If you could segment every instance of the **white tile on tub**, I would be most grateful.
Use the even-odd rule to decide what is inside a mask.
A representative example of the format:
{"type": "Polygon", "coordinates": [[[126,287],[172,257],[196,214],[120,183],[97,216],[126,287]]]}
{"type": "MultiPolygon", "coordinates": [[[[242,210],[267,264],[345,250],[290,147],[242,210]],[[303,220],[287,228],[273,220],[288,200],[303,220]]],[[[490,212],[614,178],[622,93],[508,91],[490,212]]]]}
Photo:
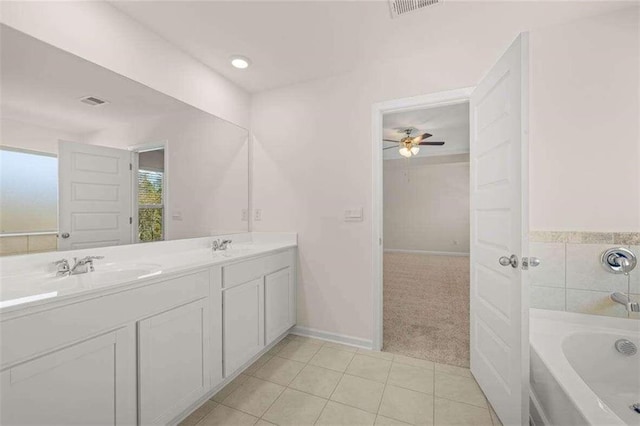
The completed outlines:
{"type": "Polygon", "coordinates": [[[612,291],[628,292],[628,276],[617,274],[613,274],[604,270],[600,263],[600,257],[603,251],[614,246],[610,244],[572,244],[568,243],[566,249],[566,284],[567,288],[576,289],[614,292],[612,291]]]}
{"type": "Polygon", "coordinates": [[[629,247],[631,251],[635,254],[639,261],[636,267],[633,271],[630,272],[629,277],[629,293],[640,294],[640,245],[633,245],[629,247]]]}
{"type": "Polygon", "coordinates": [[[535,308],[543,309],[564,311],[566,307],[565,292],[565,288],[547,287],[532,285],[530,287],[530,307],[535,308]]]}
{"type": "Polygon", "coordinates": [[[530,255],[537,258],[541,261],[539,266],[530,269],[530,274],[531,284],[534,285],[549,287],[565,287],[565,243],[552,243],[532,242],[529,246],[530,255]]]}
{"type": "Polygon", "coordinates": [[[625,307],[610,300],[610,296],[611,292],[607,291],[603,292],[597,291],[567,289],[567,311],[574,312],[596,315],[612,316],[619,317],[628,317],[625,307]]]}

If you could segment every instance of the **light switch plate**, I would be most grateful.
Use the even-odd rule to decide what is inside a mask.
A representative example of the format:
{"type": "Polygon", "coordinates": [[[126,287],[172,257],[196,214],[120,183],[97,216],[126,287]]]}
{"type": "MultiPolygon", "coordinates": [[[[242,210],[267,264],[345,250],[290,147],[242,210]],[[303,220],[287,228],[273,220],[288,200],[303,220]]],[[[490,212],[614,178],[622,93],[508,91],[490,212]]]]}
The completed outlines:
{"type": "Polygon", "coordinates": [[[349,209],[345,210],[344,215],[344,220],[349,222],[354,221],[363,221],[363,208],[359,208],[349,209]]]}
{"type": "Polygon", "coordinates": [[[182,215],[181,211],[174,211],[172,214],[172,219],[176,221],[182,221],[182,215]]]}

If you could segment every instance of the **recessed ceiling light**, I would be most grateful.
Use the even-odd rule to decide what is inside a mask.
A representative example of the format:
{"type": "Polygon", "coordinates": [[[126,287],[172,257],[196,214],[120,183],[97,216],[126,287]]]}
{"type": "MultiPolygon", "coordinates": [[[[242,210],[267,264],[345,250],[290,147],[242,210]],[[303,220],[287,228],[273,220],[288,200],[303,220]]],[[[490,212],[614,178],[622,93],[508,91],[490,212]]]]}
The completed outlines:
{"type": "Polygon", "coordinates": [[[239,69],[244,69],[248,68],[251,63],[249,59],[247,57],[235,55],[230,58],[232,66],[239,69]]]}

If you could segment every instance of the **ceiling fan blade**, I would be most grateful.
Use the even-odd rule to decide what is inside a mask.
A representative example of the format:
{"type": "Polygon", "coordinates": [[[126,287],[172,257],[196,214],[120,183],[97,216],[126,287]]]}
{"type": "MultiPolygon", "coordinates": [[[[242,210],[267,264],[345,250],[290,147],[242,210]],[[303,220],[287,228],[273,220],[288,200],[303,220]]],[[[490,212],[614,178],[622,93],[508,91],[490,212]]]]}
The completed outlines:
{"type": "Polygon", "coordinates": [[[389,146],[391,147],[387,147],[383,148],[383,150],[392,149],[398,149],[398,147],[396,146],[389,146]]]}
{"type": "Polygon", "coordinates": [[[398,143],[401,141],[397,141],[388,139],[383,139],[384,142],[389,142],[398,143]]]}
{"type": "Polygon", "coordinates": [[[432,136],[432,135],[428,133],[424,133],[424,134],[417,136],[413,138],[413,142],[416,143],[428,138],[432,136]]]}
{"type": "Polygon", "coordinates": [[[431,142],[421,142],[417,145],[425,145],[440,146],[445,144],[445,142],[441,141],[435,141],[431,142]]]}

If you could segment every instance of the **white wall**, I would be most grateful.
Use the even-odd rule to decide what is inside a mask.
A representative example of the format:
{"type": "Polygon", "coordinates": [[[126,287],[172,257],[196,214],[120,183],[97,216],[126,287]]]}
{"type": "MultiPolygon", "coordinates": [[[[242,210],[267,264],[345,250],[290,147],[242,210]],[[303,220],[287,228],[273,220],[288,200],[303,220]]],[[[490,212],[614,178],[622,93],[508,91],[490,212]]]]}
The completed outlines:
{"type": "Polygon", "coordinates": [[[81,142],[126,149],[134,145],[168,141],[168,202],[166,239],[188,238],[248,231],[248,222],[242,220],[242,210],[248,208],[248,138],[246,130],[194,109],[187,112],[141,120],[134,124],[112,128],[82,136],[81,142]],[[174,219],[175,214],[180,214],[181,220],[174,219]]]}
{"type": "Polygon", "coordinates": [[[384,238],[384,250],[404,250],[438,252],[469,253],[469,225],[470,221],[469,192],[469,162],[468,155],[463,155],[431,157],[384,161],[384,238]]]}
{"type": "Polygon", "coordinates": [[[10,1],[1,3],[0,22],[52,45],[72,53],[231,122],[248,129],[249,123],[250,97],[246,92],[203,64],[180,50],[107,3],[95,1],[10,1]]]}
{"type": "Polygon", "coordinates": [[[531,32],[531,169],[531,230],[601,231],[640,231],[640,56],[639,7],[618,12],[531,32]]]}
{"type": "MultiPolygon", "coordinates": [[[[296,230],[299,234],[300,267],[298,319],[301,326],[368,339],[372,337],[371,160],[371,105],[379,101],[431,93],[475,85],[516,36],[516,32],[501,32],[487,25],[487,31],[449,42],[442,40],[428,53],[416,53],[411,59],[412,66],[398,66],[398,61],[380,63],[345,74],[256,94],[252,102],[252,128],[255,138],[253,157],[253,206],[263,209],[263,220],[254,224],[255,231],[296,230]],[[343,210],[355,207],[364,207],[364,222],[343,222],[343,210]]],[[[613,91],[611,102],[628,102],[622,98],[635,97],[629,104],[630,110],[619,116],[604,110],[598,120],[568,107],[562,110],[563,116],[539,115],[541,108],[552,108],[559,102],[583,112],[595,103],[586,104],[583,96],[560,100],[556,97],[535,100],[531,132],[533,180],[552,183],[532,187],[532,229],[550,226],[538,212],[547,208],[556,219],[553,227],[568,228],[580,222],[604,229],[617,220],[614,215],[595,213],[608,195],[571,184],[563,194],[578,205],[592,205],[592,199],[599,197],[599,207],[577,211],[567,207],[567,201],[543,194],[562,177],[571,174],[571,182],[593,182],[599,170],[620,170],[626,182],[638,178],[637,169],[629,171],[629,163],[638,161],[637,134],[630,127],[637,126],[637,66],[629,72],[615,71],[623,81],[601,80],[600,64],[591,72],[601,51],[605,51],[609,67],[637,62],[638,51],[597,44],[591,55],[576,54],[571,61],[550,61],[544,50],[556,51],[555,47],[536,41],[560,30],[551,27],[534,31],[533,60],[544,61],[545,75],[566,75],[569,64],[586,91],[606,92],[609,85],[624,85],[630,89],[624,94],[613,91]],[[543,129],[563,121],[593,128],[608,121],[617,122],[623,119],[628,130],[615,146],[617,155],[603,155],[601,144],[609,139],[588,140],[583,147],[583,132],[548,139],[543,129]],[[563,172],[554,179],[540,178],[550,163],[554,172],[563,172]],[[576,215],[589,218],[577,220],[576,215]]],[[[614,203],[615,207],[629,209],[625,216],[638,215],[637,184],[631,184],[632,190],[614,203]]],[[[591,37],[573,37],[567,55],[593,48],[591,37]]],[[[629,10],[607,19],[628,24],[629,10]]],[[[635,25],[628,33],[636,41],[639,33],[635,25]]],[[[637,225],[625,218],[626,229],[637,225]]]]}
{"type": "Polygon", "coordinates": [[[48,153],[57,155],[58,151],[58,140],[76,141],[79,135],[59,130],[53,129],[2,117],[0,120],[0,145],[22,149],[48,153]]]}

